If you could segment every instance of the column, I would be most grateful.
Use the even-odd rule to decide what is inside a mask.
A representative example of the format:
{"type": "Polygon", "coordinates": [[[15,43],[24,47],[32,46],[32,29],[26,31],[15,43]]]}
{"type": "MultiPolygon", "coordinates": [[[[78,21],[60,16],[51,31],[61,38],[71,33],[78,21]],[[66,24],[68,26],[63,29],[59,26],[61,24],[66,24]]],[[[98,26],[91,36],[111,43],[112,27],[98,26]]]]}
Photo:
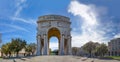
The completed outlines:
{"type": "Polygon", "coordinates": [[[113,50],[112,52],[111,50],[112,54],[111,56],[113,56],[113,50]]]}
{"type": "Polygon", "coordinates": [[[41,53],[40,49],[41,47],[41,41],[40,36],[37,36],[37,55],[39,56],[41,53]]]}
{"type": "Polygon", "coordinates": [[[48,43],[47,39],[48,41],[47,36],[45,33],[44,38],[44,50],[43,55],[47,55],[48,53],[48,43]]]}
{"type": "Polygon", "coordinates": [[[115,51],[113,51],[113,56],[115,56],[115,51]]]}
{"type": "Polygon", "coordinates": [[[112,52],[110,51],[109,53],[111,54],[108,56],[112,56],[112,52]]]}
{"type": "Polygon", "coordinates": [[[71,50],[72,52],[71,47],[71,36],[69,36],[68,39],[68,55],[71,55],[72,54],[71,50]]]}
{"type": "Polygon", "coordinates": [[[60,46],[60,55],[64,55],[64,35],[61,35],[60,46]]]}
{"type": "Polygon", "coordinates": [[[117,51],[117,56],[119,56],[119,51],[117,51]]]}

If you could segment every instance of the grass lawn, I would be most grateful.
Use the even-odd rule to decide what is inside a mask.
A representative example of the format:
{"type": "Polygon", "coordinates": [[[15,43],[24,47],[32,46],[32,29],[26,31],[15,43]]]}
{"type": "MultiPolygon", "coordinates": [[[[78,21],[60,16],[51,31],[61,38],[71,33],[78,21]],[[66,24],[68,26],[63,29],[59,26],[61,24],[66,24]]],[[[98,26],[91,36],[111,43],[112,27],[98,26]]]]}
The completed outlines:
{"type": "Polygon", "coordinates": [[[50,55],[55,55],[55,53],[50,53],[50,55]]]}
{"type": "Polygon", "coordinates": [[[115,60],[120,60],[120,56],[108,56],[108,58],[117,59],[115,60]]]}
{"type": "Polygon", "coordinates": [[[2,60],[2,57],[0,57],[0,60],[2,60]]]}

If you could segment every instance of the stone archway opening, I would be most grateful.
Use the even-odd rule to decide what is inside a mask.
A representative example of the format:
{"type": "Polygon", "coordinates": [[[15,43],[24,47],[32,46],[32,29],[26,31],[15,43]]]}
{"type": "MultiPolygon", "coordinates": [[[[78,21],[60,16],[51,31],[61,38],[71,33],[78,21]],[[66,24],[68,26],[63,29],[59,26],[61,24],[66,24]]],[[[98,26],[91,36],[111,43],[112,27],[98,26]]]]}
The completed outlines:
{"type": "Polygon", "coordinates": [[[58,39],[58,38],[54,36],[50,38],[49,41],[49,55],[58,55],[59,46],[58,39]]]}
{"type": "MultiPolygon", "coordinates": [[[[48,48],[50,48],[50,38],[55,37],[58,39],[58,53],[55,55],[58,55],[60,50],[60,31],[56,28],[54,27],[48,30],[48,48]]],[[[49,52],[49,54],[50,54],[50,53],[49,52]]]]}

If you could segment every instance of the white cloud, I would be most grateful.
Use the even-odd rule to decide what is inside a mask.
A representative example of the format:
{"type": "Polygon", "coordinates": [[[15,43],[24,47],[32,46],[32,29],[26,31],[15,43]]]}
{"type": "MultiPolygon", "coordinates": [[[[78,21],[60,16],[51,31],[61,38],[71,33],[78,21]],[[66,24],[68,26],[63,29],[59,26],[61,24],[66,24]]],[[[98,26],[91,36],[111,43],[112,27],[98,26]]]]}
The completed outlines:
{"type": "Polygon", "coordinates": [[[16,0],[16,7],[17,11],[16,9],[14,16],[17,17],[18,17],[21,11],[23,10],[24,6],[23,5],[25,4],[26,0],[16,0]]]}
{"type": "Polygon", "coordinates": [[[97,11],[97,7],[94,5],[89,5],[83,4],[75,0],[71,1],[71,2],[69,6],[68,11],[68,12],[74,15],[74,16],[78,16],[80,20],[77,21],[82,21],[82,25],[81,25],[78,27],[75,28],[80,28],[82,32],[81,33],[81,34],[76,32],[72,32],[72,46],[76,46],[79,47],[83,45],[84,44],[89,41],[98,42],[105,41],[105,39],[104,35],[106,32],[102,30],[99,29],[99,27],[100,25],[98,16],[100,16],[98,12],[97,11]]]}
{"type": "Polygon", "coordinates": [[[96,19],[96,13],[92,11],[94,11],[94,7],[83,4],[76,1],[72,1],[69,8],[68,12],[69,12],[75,15],[76,16],[77,15],[83,18],[86,24],[92,25],[96,25],[97,24],[96,19]]]}
{"type": "Polygon", "coordinates": [[[16,17],[20,15],[18,14],[22,11],[22,7],[19,7],[15,13],[14,17],[16,17]]]}
{"type": "Polygon", "coordinates": [[[118,34],[117,34],[112,38],[120,38],[120,33],[118,34]]]}
{"type": "Polygon", "coordinates": [[[51,47],[52,51],[56,49],[58,49],[58,43],[56,42],[50,42],[49,47],[50,49],[51,47]]]}
{"type": "Polygon", "coordinates": [[[50,47],[52,51],[60,48],[57,47],[59,46],[58,42],[59,44],[58,38],[53,36],[53,38],[52,36],[49,40],[49,49],[50,47]]]}
{"type": "Polygon", "coordinates": [[[36,25],[36,20],[30,19],[26,19],[22,17],[20,17],[20,15],[21,11],[25,8],[26,2],[28,0],[16,0],[15,2],[16,6],[16,10],[13,17],[10,18],[15,21],[12,22],[16,21],[20,21],[26,23],[35,25],[34,24],[36,25]]]}
{"type": "Polygon", "coordinates": [[[13,17],[12,20],[22,21],[22,22],[30,24],[35,24],[36,26],[36,20],[30,19],[25,19],[18,17],[13,17]]]}
{"type": "Polygon", "coordinates": [[[16,31],[12,29],[10,30],[6,30],[0,31],[0,33],[3,33],[1,34],[6,33],[12,32],[16,31]]]}
{"type": "Polygon", "coordinates": [[[12,28],[13,28],[13,30],[1,32],[3,33],[8,32],[12,32],[16,30],[21,30],[26,32],[30,32],[29,31],[22,27],[16,25],[6,24],[0,24],[0,26],[4,26],[2,27],[6,26],[12,28]]]}

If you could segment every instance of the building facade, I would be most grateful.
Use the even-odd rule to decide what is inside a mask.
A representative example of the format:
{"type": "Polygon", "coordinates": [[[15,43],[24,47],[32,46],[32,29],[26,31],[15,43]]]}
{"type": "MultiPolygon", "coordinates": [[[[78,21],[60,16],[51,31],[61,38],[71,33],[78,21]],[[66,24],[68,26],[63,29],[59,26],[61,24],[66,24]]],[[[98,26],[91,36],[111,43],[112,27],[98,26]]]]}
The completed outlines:
{"type": "Polygon", "coordinates": [[[108,54],[111,56],[120,56],[120,38],[115,38],[117,39],[113,39],[109,42],[108,43],[108,52],[109,50],[108,54]]]}
{"type": "Polygon", "coordinates": [[[61,55],[70,55],[71,53],[71,32],[70,34],[71,30],[70,26],[71,24],[70,19],[67,17],[59,15],[44,15],[46,16],[41,16],[38,18],[37,25],[38,23],[37,30],[37,55],[49,55],[49,50],[50,38],[54,36],[58,38],[58,49],[59,47],[58,54],[61,55]]]}

